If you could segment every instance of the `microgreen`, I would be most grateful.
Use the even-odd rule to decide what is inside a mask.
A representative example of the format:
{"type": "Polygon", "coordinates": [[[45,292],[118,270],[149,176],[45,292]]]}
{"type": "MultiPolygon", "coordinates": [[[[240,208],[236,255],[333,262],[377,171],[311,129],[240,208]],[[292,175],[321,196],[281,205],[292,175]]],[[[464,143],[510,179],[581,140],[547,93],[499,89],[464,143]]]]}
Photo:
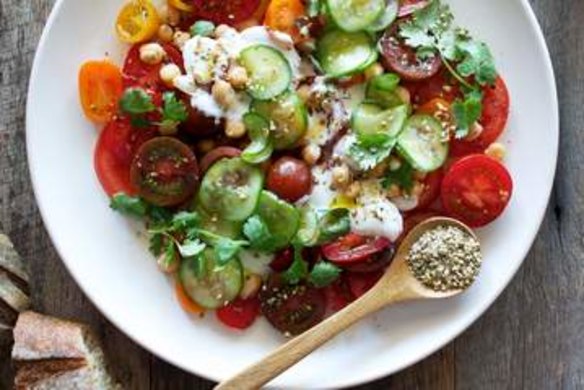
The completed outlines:
{"type": "Polygon", "coordinates": [[[315,264],[308,277],[309,282],[313,284],[315,287],[320,288],[325,287],[331,284],[336,280],[337,280],[341,273],[341,269],[335,265],[329,262],[324,261],[320,261],[315,264]]]}

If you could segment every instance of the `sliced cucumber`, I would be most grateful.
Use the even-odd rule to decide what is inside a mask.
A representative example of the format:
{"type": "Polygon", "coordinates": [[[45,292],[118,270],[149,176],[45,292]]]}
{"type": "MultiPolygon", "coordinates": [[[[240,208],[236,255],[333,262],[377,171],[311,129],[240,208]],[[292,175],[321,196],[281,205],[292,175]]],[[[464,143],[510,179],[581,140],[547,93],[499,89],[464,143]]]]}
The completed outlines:
{"type": "Polygon", "coordinates": [[[299,221],[299,227],[294,240],[298,243],[304,246],[312,246],[317,242],[318,238],[319,229],[318,222],[318,216],[315,210],[309,205],[305,205],[299,209],[300,220],[299,221]]]}
{"type": "Polygon", "coordinates": [[[223,159],[212,165],[203,178],[199,192],[198,199],[203,208],[210,214],[231,221],[242,221],[248,218],[255,210],[263,185],[263,174],[260,169],[245,162],[240,157],[230,159],[223,159]]]}
{"type": "Polygon", "coordinates": [[[296,93],[290,92],[279,97],[272,101],[267,101],[253,100],[251,107],[251,111],[256,113],[265,118],[270,122],[270,127],[271,137],[274,149],[280,150],[293,148],[304,135],[308,127],[308,115],[305,105],[296,93]]]}
{"type": "Polygon", "coordinates": [[[241,52],[239,60],[241,64],[248,72],[250,79],[250,83],[248,87],[248,92],[253,98],[261,100],[269,100],[285,92],[289,87],[292,81],[292,70],[288,61],[280,51],[268,45],[259,44],[248,47],[241,52]]]}
{"type": "Polygon", "coordinates": [[[263,117],[255,113],[248,113],[242,118],[249,136],[252,142],[246,147],[241,156],[244,161],[253,164],[259,164],[269,159],[273,151],[273,144],[270,137],[269,122],[263,117]]]}
{"type": "Polygon", "coordinates": [[[396,88],[398,87],[400,80],[398,74],[388,73],[374,77],[368,84],[366,90],[366,99],[386,108],[390,108],[405,104],[405,103],[396,92],[396,88]]]}
{"type": "Polygon", "coordinates": [[[213,249],[208,248],[196,257],[184,259],[181,264],[179,272],[179,277],[185,291],[189,297],[204,308],[215,309],[223,306],[236,298],[241,290],[243,283],[243,269],[238,258],[231,259],[226,265],[219,266],[215,252],[213,249]]]}
{"type": "Polygon", "coordinates": [[[388,139],[395,138],[399,135],[406,121],[409,110],[408,106],[403,105],[390,109],[384,109],[377,105],[369,103],[363,103],[354,112],[352,118],[352,129],[356,132],[358,139],[363,146],[368,147],[384,144],[388,139]]]}
{"type": "Polygon", "coordinates": [[[371,36],[365,32],[350,33],[339,30],[331,30],[323,35],[317,43],[317,49],[316,54],[323,71],[329,76],[335,78],[348,75],[362,71],[377,60],[378,54],[371,36]]]}
{"type": "Polygon", "coordinates": [[[344,31],[353,32],[364,30],[375,23],[385,10],[385,0],[327,0],[327,8],[329,14],[337,26],[344,31]]]}
{"type": "Polygon", "coordinates": [[[378,19],[366,28],[367,31],[372,32],[376,32],[384,30],[392,24],[396,19],[398,15],[399,5],[398,0],[387,0],[386,2],[385,9],[378,19]]]}
{"type": "Polygon", "coordinates": [[[448,156],[449,146],[445,132],[440,122],[431,116],[423,115],[414,115],[407,121],[403,131],[399,136],[397,145],[398,149],[405,159],[416,169],[423,172],[431,172],[442,166],[445,162],[448,156]]]}
{"type": "Polygon", "coordinates": [[[202,229],[207,230],[218,235],[229,238],[234,239],[240,238],[242,233],[242,227],[243,223],[240,221],[230,221],[208,212],[200,205],[196,203],[194,208],[200,217],[200,225],[202,229]]]}
{"type": "Polygon", "coordinates": [[[300,222],[300,217],[299,213],[294,206],[280,199],[272,193],[267,191],[262,191],[257,209],[257,213],[266,224],[273,238],[273,249],[276,250],[282,249],[288,246],[296,234],[298,230],[300,222]]]}

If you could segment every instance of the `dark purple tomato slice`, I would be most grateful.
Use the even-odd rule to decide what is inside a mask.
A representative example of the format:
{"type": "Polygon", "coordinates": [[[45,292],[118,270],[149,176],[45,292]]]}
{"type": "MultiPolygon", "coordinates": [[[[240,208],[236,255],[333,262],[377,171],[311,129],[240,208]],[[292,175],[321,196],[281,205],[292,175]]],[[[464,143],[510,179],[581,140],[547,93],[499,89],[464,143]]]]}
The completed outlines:
{"type": "Polygon", "coordinates": [[[298,335],[309,329],[319,323],[324,317],[326,313],[326,299],[322,290],[311,287],[305,284],[290,285],[283,282],[279,276],[273,276],[261,289],[259,295],[262,313],[271,324],[277,329],[287,335],[298,335]]]}
{"type": "Polygon", "coordinates": [[[157,137],[143,144],[138,151],[132,163],[131,172],[131,182],[138,189],[140,196],[150,203],[159,206],[173,206],[181,204],[194,194],[199,178],[198,166],[195,155],[188,146],[175,138],[167,137],[157,137]]]}
{"type": "Polygon", "coordinates": [[[391,246],[391,241],[385,237],[367,238],[362,237],[360,241],[354,239],[359,235],[350,234],[332,243],[328,244],[322,246],[322,255],[328,260],[340,266],[346,266],[364,263],[374,255],[385,250],[391,246]]]}
{"type": "Polygon", "coordinates": [[[399,26],[390,29],[386,31],[379,42],[381,50],[383,65],[389,70],[398,73],[404,80],[413,81],[418,81],[427,79],[438,73],[442,65],[442,61],[438,55],[425,58],[419,58],[413,49],[405,45],[403,41],[397,36],[399,26]]]}
{"type": "Polygon", "coordinates": [[[201,163],[201,170],[204,174],[214,163],[221,159],[226,158],[230,158],[239,157],[241,153],[241,150],[237,148],[228,146],[221,146],[214,149],[209,152],[202,158],[201,163]]]}
{"type": "Polygon", "coordinates": [[[375,253],[360,263],[355,264],[344,267],[345,270],[356,273],[366,273],[379,271],[384,269],[391,264],[395,254],[395,249],[393,245],[390,245],[388,248],[380,252],[375,253]]]}

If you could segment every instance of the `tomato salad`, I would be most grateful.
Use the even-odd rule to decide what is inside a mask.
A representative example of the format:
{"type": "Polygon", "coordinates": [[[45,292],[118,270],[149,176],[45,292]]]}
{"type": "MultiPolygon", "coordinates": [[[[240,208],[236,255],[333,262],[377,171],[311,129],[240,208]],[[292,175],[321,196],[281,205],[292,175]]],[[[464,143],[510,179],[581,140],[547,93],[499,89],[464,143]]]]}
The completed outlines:
{"type": "Polygon", "coordinates": [[[299,334],[370,290],[390,263],[401,237],[416,224],[431,216],[448,215],[478,229],[501,216],[512,196],[512,178],[502,163],[506,148],[497,141],[505,129],[509,113],[509,93],[488,46],[457,25],[447,4],[440,0],[248,0],[244,1],[192,0],[133,0],[123,3],[114,27],[120,40],[128,44],[126,58],[120,67],[108,59],[86,62],[79,73],[80,102],[88,119],[102,126],[95,149],[95,171],[113,209],[144,221],[153,253],[161,269],[175,279],[177,299],[186,312],[199,315],[215,310],[218,319],[230,328],[248,328],[260,314],[285,335],[299,334]]]}

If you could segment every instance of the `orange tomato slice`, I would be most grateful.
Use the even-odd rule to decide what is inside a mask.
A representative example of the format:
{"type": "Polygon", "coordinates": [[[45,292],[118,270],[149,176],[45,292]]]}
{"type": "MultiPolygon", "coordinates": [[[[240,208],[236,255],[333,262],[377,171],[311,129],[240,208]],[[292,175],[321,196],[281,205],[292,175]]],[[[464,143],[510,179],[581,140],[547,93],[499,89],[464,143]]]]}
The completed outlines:
{"type": "Polygon", "coordinates": [[[264,22],[265,25],[276,30],[287,33],[296,39],[300,38],[300,34],[296,23],[297,19],[305,14],[305,7],[301,0],[272,0],[269,5],[266,14],[264,22]]]}
{"type": "Polygon", "coordinates": [[[97,123],[106,123],[110,121],[117,111],[117,105],[123,91],[123,83],[121,71],[116,65],[107,60],[89,61],[83,64],[80,70],[78,79],[81,104],[85,115],[91,120],[97,123]]]}
{"type": "Polygon", "coordinates": [[[137,43],[146,41],[150,39],[156,34],[161,23],[161,21],[156,9],[150,0],[132,0],[123,7],[118,15],[116,23],[116,31],[120,40],[129,43],[137,43]]]}
{"type": "Polygon", "coordinates": [[[175,283],[175,290],[176,296],[182,308],[187,312],[191,314],[199,314],[204,313],[204,309],[190,298],[185,291],[183,286],[181,282],[177,280],[175,283]]]}

